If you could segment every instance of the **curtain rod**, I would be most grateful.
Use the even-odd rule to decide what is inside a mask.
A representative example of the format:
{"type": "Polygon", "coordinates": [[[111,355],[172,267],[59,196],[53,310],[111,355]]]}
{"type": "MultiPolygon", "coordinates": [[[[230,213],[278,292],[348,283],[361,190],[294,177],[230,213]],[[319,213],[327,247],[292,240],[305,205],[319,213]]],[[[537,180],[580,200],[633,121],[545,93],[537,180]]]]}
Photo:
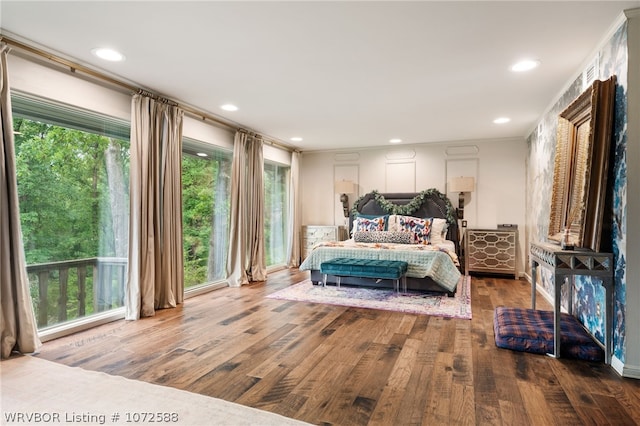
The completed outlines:
{"type": "MultiPolygon", "coordinates": [[[[101,73],[90,68],[34,47],[28,45],[0,34],[0,42],[3,42],[11,46],[43,58],[47,60],[69,68],[72,73],[79,71],[92,77],[135,93],[143,94],[156,99],[174,103],[187,114],[204,121],[208,120],[232,130],[239,131],[244,129],[202,111],[166,98],[101,73]]],[[[265,142],[290,152],[298,152],[298,150],[277,141],[271,138],[265,137],[265,142]]]]}

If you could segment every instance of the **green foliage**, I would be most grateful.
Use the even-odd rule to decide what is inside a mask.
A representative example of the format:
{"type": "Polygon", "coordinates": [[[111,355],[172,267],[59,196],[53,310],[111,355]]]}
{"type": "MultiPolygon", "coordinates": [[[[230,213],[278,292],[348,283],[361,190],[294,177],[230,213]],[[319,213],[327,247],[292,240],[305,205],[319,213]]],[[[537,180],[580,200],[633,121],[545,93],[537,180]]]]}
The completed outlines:
{"type": "Polygon", "coordinates": [[[182,161],[183,211],[183,238],[184,260],[184,281],[186,286],[204,283],[207,277],[207,263],[209,252],[209,242],[211,237],[212,219],[214,204],[214,177],[218,166],[217,162],[194,157],[184,156],[182,161]]]}
{"type": "Polygon", "coordinates": [[[25,249],[28,264],[101,256],[112,256],[114,253],[99,253],[99,241],[108,224],[100,224],[100,208],[109,206],[107,185],[104,167],[104,152],[110,140],[102,136],[26,120],[18,119],[15,127],[22,133],[16,137],[17,180],[25,249]]]}

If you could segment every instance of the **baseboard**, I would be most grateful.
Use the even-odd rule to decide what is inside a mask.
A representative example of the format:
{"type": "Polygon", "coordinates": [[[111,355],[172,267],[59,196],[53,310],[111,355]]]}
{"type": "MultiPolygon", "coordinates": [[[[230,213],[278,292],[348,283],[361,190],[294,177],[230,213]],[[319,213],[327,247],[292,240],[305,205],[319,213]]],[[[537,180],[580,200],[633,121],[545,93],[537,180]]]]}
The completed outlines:
{"type": "MultiPolygon", "coordinates": [[[[551,306],[554,306],[555,302],[554,297],[547,292],[541,285],[537,285],[536,288],[537,297],[539,295],[543,297],[551,306]]],[[[529,274],[525,274],[525,277],[528,282],[531,283],[531,277],[529,274]]],[[[561,307],[561,311],[563,312],[567,312],[566,307],[565,309],[562,305],[561,307]]]]}
{"type": "Polygon", "coordinates": [[[612,356],[611,366],[617,373],[623,377],[627,378],[640,379],[640,366],[632,366],[625,364],[620,360],[616,356],[612,356]]]}

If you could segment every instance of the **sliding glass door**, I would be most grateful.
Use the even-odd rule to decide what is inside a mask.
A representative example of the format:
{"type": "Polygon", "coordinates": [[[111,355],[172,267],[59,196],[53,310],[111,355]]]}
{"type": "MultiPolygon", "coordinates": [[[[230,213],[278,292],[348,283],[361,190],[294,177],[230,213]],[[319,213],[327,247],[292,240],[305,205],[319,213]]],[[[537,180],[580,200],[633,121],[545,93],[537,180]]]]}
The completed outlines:
{"type": "Polygon", "coordinates": [[[185,288],[192,288],[210,284],[226,279],[226,265],[229,242],[230,182],[232,153],[193,140],[183,139],[182,181],[183,189],[183,236],[185,288]]]}
{"type": "Polygon", "coordinates": [[[12,97],[14,124],[17,176],[21,223],[30,287],[39,330],[109,311],[123,306],[127,266],[129,207],[129,123],[95,113],[20,94],[14,93],[12,97]]]}
{"type": "Polygon", "coordinates": [[[278,163],[265,162],[264,167],[265,207],[265,216],[264,225],[266,261],[267,267],[279,266],[287,263],[287,233],[288,221],[289,179],[290,167],[277,164],[278,163]]]}

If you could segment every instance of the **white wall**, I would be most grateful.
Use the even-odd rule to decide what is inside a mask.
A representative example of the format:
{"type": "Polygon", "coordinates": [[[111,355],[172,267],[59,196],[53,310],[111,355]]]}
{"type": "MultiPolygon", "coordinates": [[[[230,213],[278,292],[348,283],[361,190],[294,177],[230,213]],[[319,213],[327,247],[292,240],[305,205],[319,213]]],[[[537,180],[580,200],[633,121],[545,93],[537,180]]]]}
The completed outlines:
{"type": "Polygon", "coordinates": [[[640,222],[637,218],[640,214],[640,161],[640,9],[635,9],[625,12],[628,19],[628,49],[627,138],[627,183],[626,260],[626,304],[625,343],[626,347],[625,364],[622,370],[622,374],[627,377],[640,378],[640,228],[640,222]]]}
{"type": "MultiPolygon", "coordinates": [[[[356,181],[358,193],[349,195],[349,206],[359,197],[373,190],[387,192],[387,184],[392,185],[392,192],[418,192],[435,187],[442,192],[446,192],[447,163],[451,169],[451,162],[468,161],[477,162],[476,174],[476,191],[466,197],[465,218],[471,228],[495,228],[498,223],[518,224],[520,246],[518,257],[519,271],[523,271],[525,210],[525,162],[527,151],[525,139],[507,139],[415,145],[373,149],[309,152],[301,154],[301,218],[303,225],[343,225],[344,220],[338,194],[334,194],[334,181],[344,178],[337,173],[349,172],[349,179],[356,181]],[[398,187],[398,173],[406,173],[405,188],[398,187]],[[396,174],[389,179],[388,170],[396,174]]],[[[457,195],[449,194],[454,207],[458,204],[457,195]]]]}

